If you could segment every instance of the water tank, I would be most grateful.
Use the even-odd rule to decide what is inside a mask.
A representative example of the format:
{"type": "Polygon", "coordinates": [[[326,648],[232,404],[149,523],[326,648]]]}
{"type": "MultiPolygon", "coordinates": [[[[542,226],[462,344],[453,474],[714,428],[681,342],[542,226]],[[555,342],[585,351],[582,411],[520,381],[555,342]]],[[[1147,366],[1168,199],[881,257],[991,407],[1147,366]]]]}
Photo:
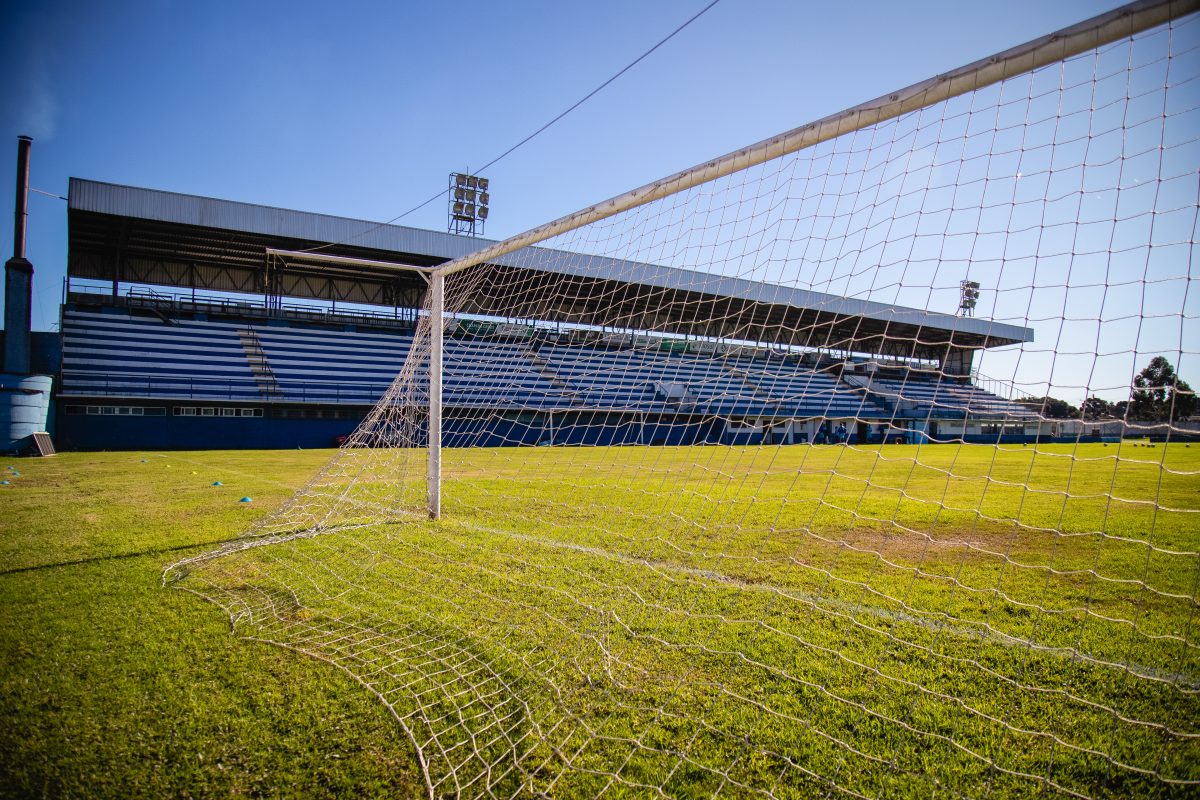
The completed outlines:
{"type": "Polygon", "coordinates": [[[31,435],[35,432],[46,431],[48,413],[52,382],[52,377],[43,375],[25,375],[0,373],[0,452],[11,452],[23,449],[31,445],[31,435]]]}

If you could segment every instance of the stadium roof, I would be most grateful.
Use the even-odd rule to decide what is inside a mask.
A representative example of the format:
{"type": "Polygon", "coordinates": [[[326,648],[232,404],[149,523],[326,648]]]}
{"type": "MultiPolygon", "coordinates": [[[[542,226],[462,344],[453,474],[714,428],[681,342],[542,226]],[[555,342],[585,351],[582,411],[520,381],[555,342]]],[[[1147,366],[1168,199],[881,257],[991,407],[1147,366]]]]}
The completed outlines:
{"type": "MultiPolygon", "coordinates": [[[[425,277],[413,271],[292,259],[273,263],[265,251],[322,248],[321,253],[430,268],[480,249],[491,241],[447,233],[71,178],[68,207],[69,237],[68,276],[87,279],[403,307],[421,306],[426,287],[425,277]]],[[[977,318],[957,316],[662,266],[537,247],[536,267],[522,251],[494,260],[473,289],[464,312],[500,317],[594,324],[805,345],[902,356],[942,358],[947,347],[973,349],[1033,341],[1033,330],[977,318]]]]}

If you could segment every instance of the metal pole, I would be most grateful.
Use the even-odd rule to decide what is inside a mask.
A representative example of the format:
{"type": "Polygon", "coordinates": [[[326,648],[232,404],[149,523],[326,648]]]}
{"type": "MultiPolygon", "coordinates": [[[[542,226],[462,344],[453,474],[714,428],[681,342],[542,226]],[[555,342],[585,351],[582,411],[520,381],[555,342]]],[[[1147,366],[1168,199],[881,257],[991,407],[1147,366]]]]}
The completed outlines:
{"type": "Polygon", "coordinates": [[[32,140],[27,136],[19,136],[18,141],[18,151],[16,185],[16,203],[14,215],[14,246],[13,257],[6,262],[4,272],[5,298],[3,314],[7,335],[4,343],[2,369],[7,372],[23,374],[29,373],[31,356],[30,344],[33,266],[26,257],[26,230],[30,148],[32,140]]]}
{"type": "Polygon", "coordinates": [[[14,227],[14,246],[13,257],[17,259],[24,259],[26,255],[26,224],[28,215],[27,210],[30,152],[32,140],[30,136],[18,136],[18,150],[16,184],[15,214],[14,227]]]}
{"type": "Polygon", "coordinates": [[[1075,25],[805,125],[641,187],[444,264],[436,271],[449,275],[622,212],[855,131],[1069,58],[1197,11],[1200,0],[1140,0],[1075,25]]]}
{"type": "Polygon", "coordinates": [[[430,390],[429,394],[428,471],[427,479],[429,515],[432,520],[440,517],[442,402],[442,377],[444,293],[444,276],[440,273],[433,273],[430,283],[430,363],[429,370],[430,390]]]}

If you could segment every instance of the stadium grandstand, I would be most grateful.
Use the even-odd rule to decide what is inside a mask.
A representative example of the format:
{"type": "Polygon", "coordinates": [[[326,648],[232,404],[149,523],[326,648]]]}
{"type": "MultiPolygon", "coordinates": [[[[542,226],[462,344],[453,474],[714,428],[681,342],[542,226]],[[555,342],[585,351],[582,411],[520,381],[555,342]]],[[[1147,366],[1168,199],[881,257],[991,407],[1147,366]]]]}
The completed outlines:
{"type": "MultiPolygon", "coordinates": [[[[972,373],[975,351],[1033,341],[1033,330],[979,318],[936,313],[735,278],[712,281],[688,270],[547,249],[533,269],[505,256],[491,265],[497,277],[448,323],[444,356],[443,439],[446,446],[799,443],[803,442],[1030,441],[1042,433],[1036,407],[1019,403],[1012,389],[983,388],[972,373]]],[[[477,238],[72,178],[69,195],[69,265],[62,315],[56,419],[59,446],[78,449],[323,447],[341,442],[381,397],[408,357],[426,288],[425,271],[488,244],[477,238]]]]}
{"type": "MultiPolygon", "coordinates": [[[[268,795],[293,782],[258,753],[361,754],[381,771],[311,772],[328,793],[448,797],[1088,797],[1200,797],[1200,516],[1195,392],[1174,370],[1195,370],[1200,313],[1194,285],[1200,200],[1200,0],[1142,0],[649,182],[499,241],[72,178],[60,332],[27,338],[32,270],[19,236],[6,272],[5,397],[19,413],[54,398],[54,442],[32,429],[38,447],[146,451],[30,460],[30,478],[10,464],[3,482],[17,512],[8,550],[52,553],[46,562],[14,560],[13,597],[56,600],[14,631],[49,631],[22,670],[17,753],[34,768],[24,788],[91,786],[99,763],[157,763],[177,743],[205,764],[141,794],[179,794],[195,785],[268,795]],[[162,583],[213,601],[236,637],[308,655],[352,680],[296,683],[278,695],[287,723],[242,736],[231,722],[256,718],[263,680],[290,682],[281,662],[216,648],[215,627],[146,593],[160,567],[162,583]],[[155,662],[94,665],[134,679],[123,693],[95,692],[85,679],[66,696],[98,723],[42,736],[46,675],[100,652],[139,651],[155,662]],[[76,757],[79,741],[104,741],[113,712],[141,731],[148,680],[180,696],[137,748],[76,757]],[[341,738],[346,700],[361,687],[389,711],[361,740],[341,738]],[[109,598],[80,625],[53,624],[73,596],[109,598]],[[212,714],[182,741],[173,708],[212,714]],[[311,716],[293,714],[295,697],[315,698],[311,716]],[[380,782],[408,766],[406,789],[380,782]],[[67,762],[71,782],[42,777],[67,762]]],[[[447,217],[478,215],[481,174],[450,173],[447,217]]]]}

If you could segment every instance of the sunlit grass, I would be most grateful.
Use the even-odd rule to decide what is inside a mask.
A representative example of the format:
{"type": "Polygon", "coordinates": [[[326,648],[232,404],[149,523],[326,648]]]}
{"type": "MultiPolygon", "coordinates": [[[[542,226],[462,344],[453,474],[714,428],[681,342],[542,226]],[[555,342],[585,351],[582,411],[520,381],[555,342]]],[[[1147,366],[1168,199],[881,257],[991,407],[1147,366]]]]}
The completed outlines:
{"type": "Polygon", "coordinates": [[[447,452],[443,520],[404,520],[295,540],[198,565],[178,586],[212,594],[235,611],[237,632],[320,655],[352,671],[386,700],[402,724],[362,687],[325,663],[228,635],[228,617],[190,594],[158,588],[161,567],[243,532],[251,521],[292,494],[330,454],[306,452],[82,455],[18,462],[22,475],[4,496],[0,589],[11,612],[0,625],[4,653],[1,743],[10,793],[91,796],[191,794],[406,795],[426,791],[407,732],[420,744],[439,792],[545,792],[556,796],[643,795],[649,785],[683,797],[757,792],[804,797],[838,788],[873,796],[960,795],[1020,796],[1055,786],[1090,796],[1181,795],[1199,775],[1200,673],[1194,630],[1200,447],[1027,447],[539,448],[447,452]],[[455,744],[475,754],[450,771],[436,751],[455,744]],[[420,692],[442,691],[433,706],[420,692]]]}

